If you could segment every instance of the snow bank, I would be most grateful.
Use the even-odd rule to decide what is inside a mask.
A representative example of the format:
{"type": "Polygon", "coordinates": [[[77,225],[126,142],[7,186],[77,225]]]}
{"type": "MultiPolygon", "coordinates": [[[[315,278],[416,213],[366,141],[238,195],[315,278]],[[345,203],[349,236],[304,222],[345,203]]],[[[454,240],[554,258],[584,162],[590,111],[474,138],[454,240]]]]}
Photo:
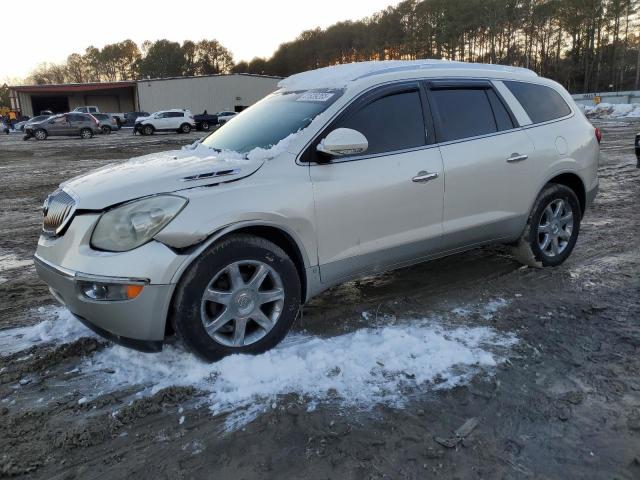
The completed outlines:
{"type": "MultiPolygon", "coordinates": [[[[213,364],[204,363],[177,346],[167,346],[160,354],[148,355],[117,346],[100,351],[80,368],[85,375],[100,377],[95,390],[110,391],[134,384],[146,385],[148,394],[172,385],[193,386],[207,394],[205,402],[214,414],[229,413],[227,428],[234,429],[249,422],[263,411],[276,405],[278,395],[295,394],[307,400],[309,406],[321,401],[336,401],[345,406],[368,408],[381,403],[400,408],[412,392],[422,389],[448,388],[466,382],[475,374],[489,371],[503,360],[503,354],[517,341],[513,335],[499,333],[488,327],[469,327],[447,328],[441,318],[409,320],[397,325],[363,329],[347,334],[329,338],[298,334],[289,336],[276,348],[259,356],[233,355],[213,364]]],[[[503,299],[469,310],[489,316],[507,303],[503,299]]]]}
{"type": "MultiPolygon", "coordinates": [[[[234,355],[212,364],[202,362],[178,345],[167,345],[161,353],[146,354],[115,345],[110,345],[84,360],[78,367],[80,384],[74,386],[88,402],[96,396],[135,385],[143,386],[140,396],[147,395],[169,386],[193,386],[205,394],[201,401],[215,414],[225,414],[225,428],[230,431],[242,427],[268,409],[278,408],[278,396],[293,393],[309,411],[325,401],[343,406],[368,409],[380,403],[400,409],[414,394],[430,390],[448,388],[468,382],[475,374],[492,374],[495,366],[503,361],[509,350],[517,341],[514,335],[501,333],[489,327],[449,327],[446,316],[419,319],[410,319],[327,338],[303,334],[292,334],[274,349],[258,356],[234,355]]],[[[36,343],[63,343],[94,335],[64,308],[42,309],[37,310],[46,320],[34,326],[0,331],[0,354],[5,355],[25,349],[36,343]]],[[[453,309],[449,315],[457,320],[472,315],[489,320],[509,303],[503,299],[495,299],[479,305],[464,305],[453,309]]]]}
{"type": "Polygon", "coordinates": [[[640,117],[640,104],[619,104],[601,103],[595,106],[582,106],[585,115],[589,118],[600,118],[604,119],[621,118],[636,118],[640,117]]]}
{"type": "Polygon", "coordinates": [[[7,355],[24,350],[37,343],[53,343],[57,344],[71,342],[81,337],[94,336],[93,332],[79,322],[65,307],[40,307],[37,311],[40,317],[45,317],[44,321],[32,326],[2,330],[0,330],[0,356],[7,355]]]}

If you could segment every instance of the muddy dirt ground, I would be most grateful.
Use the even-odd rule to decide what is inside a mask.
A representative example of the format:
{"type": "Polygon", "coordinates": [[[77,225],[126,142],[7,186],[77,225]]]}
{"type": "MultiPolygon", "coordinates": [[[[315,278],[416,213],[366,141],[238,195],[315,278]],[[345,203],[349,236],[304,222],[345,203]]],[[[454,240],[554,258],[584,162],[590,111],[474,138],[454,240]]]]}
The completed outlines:
{"type": "MultiPolygon", "coordinates": [[[[155,391],[135,383],[112,390],[96,390],[85,366],[113,346],[93,336],[80,335],[60,341],[34,341],[0,351],[0,475],[33,478],[211,478],[234,479],[293,478],[573,478],[640,479],[640,174],[633,151],[633,135],[640,130],[640,122],[602,122],[603,138],[600,172],[600,195],[585,216],[576,248],[566,264],[554,269],[524,269],[499,247],[478,250],[336,287],[307,304],[293,334],[326,339],[385,323],[412,326],[413,319],[437,317],[452,327],[488,327],[518,339],[498,365],[449,387],[437,387],[446,378],[412,386],[410,374],[402,405],[374,402],[365,408],[340,402],[341,391],[330,392],[320,401],[284,391],[241,427],[228,429],[229,412],[214,414],[200,389],[183,383],[155,391]],[[501,307],[487,315],[477,308],[460,315],[460,307],[484,305],[499,298],[501,307]]],[[[16,328],[42,323],[54,309],[54,301],[36,275],[30,260],[39,234],[42,200],[63,180],[102,165],[141,154],[169,149],[194,141],[199,134],[137,137],[122,133],[88,140],[54,139],[39,143],[11,135],[0,139],[0,334],[10,337],[16,328]]],[[[150,362],[161,362],[163,353],[148,357],[150,362]]]]}

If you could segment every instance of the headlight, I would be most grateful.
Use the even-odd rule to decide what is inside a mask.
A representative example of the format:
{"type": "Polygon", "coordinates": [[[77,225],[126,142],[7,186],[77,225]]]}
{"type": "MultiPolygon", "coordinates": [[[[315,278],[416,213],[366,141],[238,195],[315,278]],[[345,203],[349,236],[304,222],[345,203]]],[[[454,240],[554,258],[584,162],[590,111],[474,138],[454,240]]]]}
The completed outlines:
{"type": "Polygon", "coordinates": [[[91,236],[91,244],[95,249],[120,252],[134,249],[148,242],[174,218],[184,207],[187,203],[186,199],[171,195],[160,195],[130,202],[106,212],[100,218],[91,236]]]}

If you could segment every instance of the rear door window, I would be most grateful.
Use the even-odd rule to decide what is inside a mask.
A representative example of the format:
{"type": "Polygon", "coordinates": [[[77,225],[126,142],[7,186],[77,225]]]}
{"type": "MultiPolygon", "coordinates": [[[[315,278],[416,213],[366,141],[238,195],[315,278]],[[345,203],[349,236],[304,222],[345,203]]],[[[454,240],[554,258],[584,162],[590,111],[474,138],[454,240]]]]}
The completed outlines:
{"type": "Polygon", "coordinates": [[[423,146],[426,144],[425,126],[422,105],[418,88],[414,90],[407,90],[387,95],[376,99],[362,107],[337,124],[334,128],[350,128],[360,132],[367,138],[369,145],[365,155],[389,152],[423,146]]]}
{"type": "Polygon", "coordinates": [[[492,89],[488,88],[454,88],[441,88],[430,90],[440,119],[440,141],[450,141],[493,133],[513,128],[513,123],[505,107],[492,89]]]}
{"type": "Polygon", "coordinates": [[[534,124],[557,119],[571,114],[571,109],[559,93],[549,87],[541,85],[515,81],[505,81],[503,82],[520,103],[534,124]]]}

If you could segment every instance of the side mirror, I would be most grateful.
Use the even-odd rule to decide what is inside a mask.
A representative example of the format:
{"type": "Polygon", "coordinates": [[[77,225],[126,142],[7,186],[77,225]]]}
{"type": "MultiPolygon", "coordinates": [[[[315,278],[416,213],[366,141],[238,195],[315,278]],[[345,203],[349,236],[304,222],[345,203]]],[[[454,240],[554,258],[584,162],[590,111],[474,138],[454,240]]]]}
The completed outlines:
{"type": "Polygon", "coordinates": [[[368,140],[363,134],[355,130],[347,128],[339,128],[330,132],[317,146],[317,151],[327,155],[333,157],[357,154],[365,152],[368,148],[368,140]]]}

